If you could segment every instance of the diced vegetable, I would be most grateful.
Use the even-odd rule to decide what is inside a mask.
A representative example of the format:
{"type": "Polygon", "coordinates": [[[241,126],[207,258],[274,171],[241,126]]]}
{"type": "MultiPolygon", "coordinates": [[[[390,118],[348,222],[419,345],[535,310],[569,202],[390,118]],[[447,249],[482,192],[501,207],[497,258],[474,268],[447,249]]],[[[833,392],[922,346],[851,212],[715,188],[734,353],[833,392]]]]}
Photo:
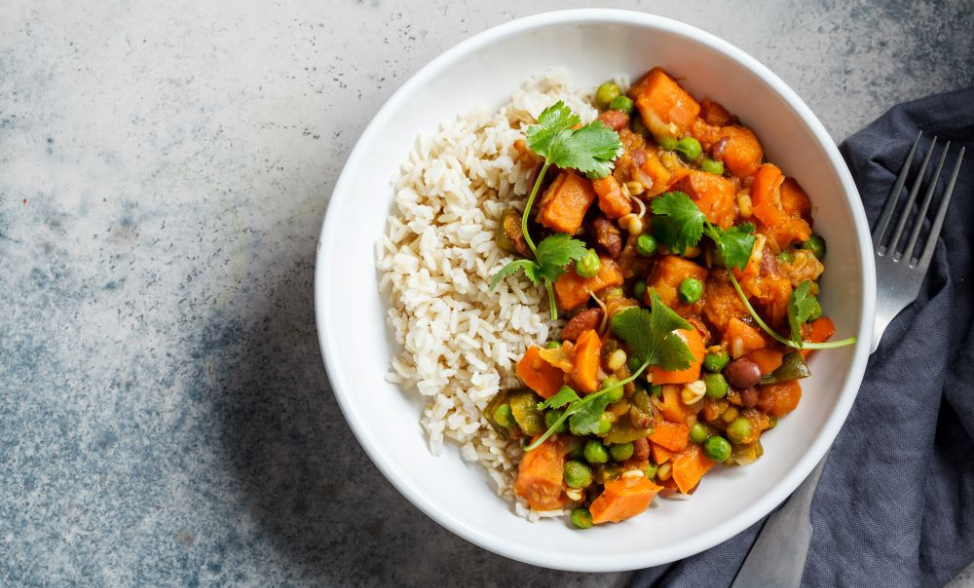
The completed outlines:
{"type": "Polygon", "coordinates": [[[726,141],[720,158],[733,175],[743,179],[755,173],[760,165],[764,155],[762,146],[751,130],[737,125],[730,125],[722,128],[718,138],[718,142],[726,141]]]}
{"type": "Polygon", "coordinates": [[[689,170],[684,178],[674,184],[674,188],[687,194],[704,214],[711,223],[725,229],[733,225],[737,216],[736,205],[737,187],[734,182],[719,175],[696,170],[689,170]]]}
{"type": "Polygon", "coordinates": [[[606,483],[602,494],[594,500],[589,509],[591,513],[593,523],[617,522],[628,519],[645,511],[656,494],[662,488],[644,477],[632,478],[623,477],[606,483]]]}
{"type": "Polygon", "coordinates": [[[562,172],[552,183],[545,192],[539,206],[538,221],[544,226],[554,231],[574,235],[581,226],[587,210],[596,199],[596,194],[590,180],[570,172],[562,172]]]}
{"type": "Polygon", "coordinates": [[[811,202],[808,196],[798,183],[794,178],[786,178],[779,188],[780,198],[783,211],[791,215],[797,215],[804,218],[810,217],[811,211],[811,202]]]}
{"type": "Polygon", "coordinates": [[[562,492],[564,461],[564,454],[558,442],[548,439],[535,449],[524,454],[518,468],[518,474],[515,484],[515,492],[527,500],[532,509],[541,511],[561,508],[566,503],[562,492]]]}
{"type": "Polygon", "coordinates": [[[656,407],[664,418],[672,422],[682,423],[686,420],[687,412],[686,406],[682,402],[680,396],[680,386],[672,385],[658,386],[661,390],[659,397],[652,400],[652,404],[656,407]]]}
{"type": "Polygon", "coordinates": [[[584,332],[579,336],[575,346],[575,355],[573,369],[569,372],[568,379],[575,390],[584,394],[595,392],[599,387],[599,378],[601,343],[598,333],[594,330],[589,330],[584,332]]]}
{"type": "Polygon", "coordinates": [[[770,373],[764,374],[761,379],[760,384],[774,384],[809,377],[811,373],[801,353],[797,352],[792,352],[784,355],[780,365],[770,373]]]}
{"type": "MultiPolygon", "coordinates": [[[[822,317],[808,324],[810,333],[805,338],[808,342],[817,343],[821,343],[827,341],[835,333],[835,327],[832,321],[827,317],[822,317]]],[[[801,353],[806,360],[813,350],[811,349],[803,349],[801,353]]]]}
{"type": "Polygon", "coordinates": [[[648,438],[655,444],[674,452],[682,452],[687,446],[689,438],[689,427],[684,423],[674,423],[660,419],[655,425],[653,431],[648,438]]]}
{"type": "Polygon", "coordinates": [[[754,350],[766,347],[767,343],[759,330],[746,324],[742,321],[736,318],[732,318],[728,323],[727,327],[724,333],[724,340],[727,342],[731,357],[736,358],[741,357],[747,353],[754,350]]]}
{"type": "Polygon", "coordinates": [[[774,384],[758,386],[759,399],[756,407],[771,417],[782,417],[794,410],[799,404],[801,397],[801,385],[795,380],[774,384]]]}
{"type": "Polygon", "coordinates": [[[531,436],[539,435],[547,430],[545,423],[543,411],[537,409],[538,399],[532,392],[527,391],[509,395],[509,402],[512,415],[516,423],[526,435],[531,436]]]}
{"type": "Polygon", "coordinates": [[[632,211],[632,207],[628,198],[623,194],[621,184],[614,176],[610,175],[601,179],[593,180],[593,187],[598,197],[598,206],[607,217],[611,219],[618,219],[628,214],[632,211]]]}
{"type": "MultiPolygon", "coordinates": [[[[700,112],[700,106],[693,97],[682,88],[673,78],[659,67],[653,69],[630,88],[629,96],[633,98],[644,122],[654,118],[666,125],[674,125],[674,132],[666,134],[670,136],[682,136],[700,112]]],[[[650,129],[657,133],[650,124],[650,129]]]]}
{"type": "Polygon", "coordinates": [[[516,373],[525,385],[544,398],[548,398],[558,392],[564,382],[564,376],[563,372],[543,359],[541,355],[541,348],[532,345],[526,352],[517,365],[516,373]]]}
{"type": "Polygon", "coordinates": [[[690,366],[683,370],[667,371],[657,366],[653,366],[652,377],[654,384],[678,384],[689,383],[699,379],[703,360],[706,352],[705,346],[699,331],[695,330],[679,330],[675,331],[689,347],[694,359],[690,366]]]}
{"type": "Polygon", "coordinates": [[[658,464],[666,463],[676,453],[671,451],[660,445],[653,443],[651,446],[651,450],[654,462],[658,464]]]}
{"type": "Polygon", "coordinates": [[[608,287],[620,286],[624,283],[624,278],[617,263],[608,257],[601,257],[600,262],[600,271],[594,278],[584,278],[579,276],[573,268],[564,274],[555,281],[554,288],[559,308],[565,311],[571,311],[589,301],[591,294],[608,287]]]}
{"type": "Polygon", "coordinates": [[[706,281],[708,273],[706,269],[697,264],[674,255],[668,255],[659,260],[656,264],[648,281],[647,286],[654,289],[662,302],[674,310],[679,314],[684,315],[692,310],[694,306],[684,304],[679,300],[678,291],[679,286],[686,278],[694,278],[702,282],[706,281]]]}
{"type": "Polygon", "coordinates": [[[701,479],[716,463],[707,456],[702,446],[695,444],[691,444],[678,456],[672,460],[672,476],[681,493],[687,494],[697,486],[701,479]]]}
{"type": "Polygon", "coordinates": [[[764,348],[756,349],[747,353],[745,357],[758,365],[762,375],[770,374],[781,366],[785,355],[782,351],[776,348],[766,347],[764,348]]]}

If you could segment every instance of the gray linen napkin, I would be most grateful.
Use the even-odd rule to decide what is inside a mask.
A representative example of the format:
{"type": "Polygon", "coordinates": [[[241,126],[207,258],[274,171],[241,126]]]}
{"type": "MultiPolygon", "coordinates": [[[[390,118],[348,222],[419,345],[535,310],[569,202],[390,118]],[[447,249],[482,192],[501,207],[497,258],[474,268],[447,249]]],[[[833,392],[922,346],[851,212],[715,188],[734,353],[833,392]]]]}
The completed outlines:
{"type": "MultiPolygon", "coordinates": [[[[836,441],[826,465],[811,509],[814,532],[802,584],[809,587],[853,586],[858,587],[943,586],[974,559],[974,294],[974,87],[898,105],[842,144],[841,150],[855,178],[870,224],[875,222],[919,129],[928,137],[920,144],[922,154],[933,134],[968,150],[932,265],[917,302],[900,314],[887,329],[880,348],[870,359],[858,399],[836,441]]],[[[635,572],[630,584],[631,588],[729,586],[763,524],[763,520],[727,542],[683,561],[635,572]]],[[[954,163],[949,156],[945,169],[954,163]]]]}

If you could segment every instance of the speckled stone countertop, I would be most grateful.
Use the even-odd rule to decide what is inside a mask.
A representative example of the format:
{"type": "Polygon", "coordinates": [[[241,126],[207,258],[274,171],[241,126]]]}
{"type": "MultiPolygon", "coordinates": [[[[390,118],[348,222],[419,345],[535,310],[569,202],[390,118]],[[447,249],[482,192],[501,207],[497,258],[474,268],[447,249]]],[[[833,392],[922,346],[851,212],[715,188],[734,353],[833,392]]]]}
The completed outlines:
{"type": "MultiPolygon", "coordinates": [[[[559,573],[512,562],[460,540],[431,521],[401,497],[368,460],[344,422],[322,366],[313,321],[312,277],[319,227],[342,162],[372,114],[407,77],[440,52],[472,34],[515,17],[583,3],[548,0],[443,1],[223,2],[110,0],[78,2],[7,0],[0,10],[0,326],[0,586],[614,586],[625,576],[559,573]]],[[[896,102],[974,83],[974,9],[968,0],[889,2],[793,0],[756,7],[747,0],[716,2],[617,2],[612,5],[661,13],[712,31],[754,55],[791,84],[839,141],[896,102]]]]}

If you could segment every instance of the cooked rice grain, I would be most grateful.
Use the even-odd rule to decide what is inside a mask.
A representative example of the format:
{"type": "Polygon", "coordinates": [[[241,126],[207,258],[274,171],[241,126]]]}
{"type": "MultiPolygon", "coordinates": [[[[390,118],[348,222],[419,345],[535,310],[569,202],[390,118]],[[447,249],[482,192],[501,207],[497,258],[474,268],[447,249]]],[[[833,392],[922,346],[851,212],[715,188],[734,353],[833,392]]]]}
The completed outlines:
{"type": "MultiPolygon", "coordinates": [[[[564,75],[549,74],[527,82],[497,114],[474,113],[444,124],[433,136],[420,136],[394,182],[396,213],[389,218],[385,236],[376,245],[377,267],[381,271],[380,288],[387,293],[390,305],[387,319],[401,348],[387,380],[416,390],[428,399],[421,418],[432,452],[439,455],[445,438],[458,442],[463,460],[482,463],[499,495],[514,501],[513,484],[521,449],[498,436],[481,413],[499,390],[519,386],[513,368],[528,346],[546,341],[550,328],[545,290],[531,284],[523,275],[508,278],[492,292],[488,289],[490,277],[514,258],[497,248],[494,235],[505,209],[513,206],[522,211],[532,169],[521,162],[514,144],[542,110],[561,99],[588,123],[598,115],[581,94],[570,92],[564,75]]],[[[518,501],[514,510],[530,518],[563,515],[563,511],[534,512],[518,501]]]]}

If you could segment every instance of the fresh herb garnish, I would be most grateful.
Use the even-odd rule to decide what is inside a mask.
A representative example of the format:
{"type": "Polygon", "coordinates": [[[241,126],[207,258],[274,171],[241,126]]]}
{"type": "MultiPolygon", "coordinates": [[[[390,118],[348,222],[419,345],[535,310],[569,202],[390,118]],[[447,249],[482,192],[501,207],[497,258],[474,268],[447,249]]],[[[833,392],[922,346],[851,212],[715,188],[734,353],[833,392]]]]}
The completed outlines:
{"type": "Polygon", "coordinates": [[[753,234],[755,226],[748,222],[725,230],[710,223],[704,214],[688,195],[682,192],[676,191],[666,193],[653,200],[652,207],[654,215],[652,222],[654,236],[661,241],[672,251],[681,255],[690,247],[696,246],[705,232],[714,242],[721,258],[728,268],[737,267],[744,269],[750,256],[756,239],[753,234]]]}
{"type": "Polygon", "coordinates": [[[563,414],[554,425],[535,441],[526,447],[525,451],[533,450],[546,440],[568,418],[572,431],[583,435],[597,432],[600,418],[609,403],[608,392],[636,380],[650,365],[656,365],[668,371],[681,370],[690,366],[693,356],[685,341],[673,332],[678,329],[693,329],[691,325],[662,302],[654,290],[650,290],[651,310],[634,307],[621,311],[614,316],[610,323],[613,333],[628,344],[632,356],[639,359],[640,367],[633,372],[631,376],[608,387],[581,398],[570,388],[566,386],[547,400],[537,405],[538,409],[566,407],[563,414]]]}
{"type": "MultiPolygon", "coordinates": [[[[745,268],[751,255],[756,241],[754,224],[744,223],[725,230],[710,223],[704,214],[686,194],[678,191],[663,194],[652,202],[652,209],[655,215],[652,220],[654,235],[672,251],[681,254],[688,248],[696,245],[704,234],[714,241],[720,258],[729,270],[745,268]]],[[[792,338],[788,339],[780,335],[767,325],[750,303],[739,284],[733,271],[729,271],[729,277],[737,293],[747,309],[760,327],[778,342],[793,348],[825,349],[850,345],[856,342],[855,337],[839,341],[819,343],[802,341],[800,327],[811,315],[814,304],[808,296],[810,282],[805,282],[793,291],[789,302],[788,315],[792,338]]]]}
{"type": "Polygon", "coordinates": [[[544,410],[550,408],[559,409],[572,402],[578,401],[580,399],[576,392],[571,388],[567,386],[562,386],[562,388],[554,395],[543,402],[537,404],[537,410],[544,410]]]}
{"type": "Polygon", "coordinates": [[[695,246],[703,235],[704,226],[707,221],[705,215],[687,195],[682,192],[668,192],[653,200],[651,206],[654,216],[651,222],[655,238],[665,244],[672,252],[682,255],[689,248],[695,246]]]}
{"type": "Polygon", "coordinates": [[[809,297],[812,281],[803,281],[791,294],[787,309],[787,313],[792,339],[801,346],[802,340],[801,325],[808,321],[808,320],[815,311],[816,305],[814,298],[809,297]]]}
{"type": "Polygon", "coordinates": [[[527,145],[532,151],[545,159],[522,213],[521,228],[526,243],[536,258],[536,262],[518,260],[510,263],[491,278],[491,289],[502,279],[522,269],[533,283],[543,280],[547,289],[552,320],[557,319],[557,307],[552,283],[565,272],[565,265],[579,259],[585,254],[585,243],[565,234],[550,235],[536,246],[530,236],[528,229],[528,218],[541,185],[550,166],[555,165],[562,169],[574,169],[584,173],[591,178],[605,177],[611,172],[614,160],[624,151],[617,133],[598,120],[575,129],[581,118],[560,100],[540,113],[537,124],[528,128],[526,134],[527,145]]]}

